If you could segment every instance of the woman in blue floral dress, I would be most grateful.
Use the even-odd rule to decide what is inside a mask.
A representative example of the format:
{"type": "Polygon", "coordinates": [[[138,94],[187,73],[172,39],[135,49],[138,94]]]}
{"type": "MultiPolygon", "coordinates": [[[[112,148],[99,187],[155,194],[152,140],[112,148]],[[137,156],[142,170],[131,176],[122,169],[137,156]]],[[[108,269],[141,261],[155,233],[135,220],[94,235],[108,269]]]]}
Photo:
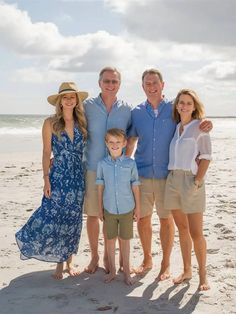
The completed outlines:
{"type": "Polygon", "coordinates": [[[26,259],[33,258],[44,261],[58,263],[53,277],[56,279],[63,279],[64,262],[66,262],[66,271],[72,276],[79,274],[72,267],[72,255],[77,253],[82,227],[82,209],[85,185],[84,182],[84,174],[82,160],[84,147],[87,136],[86,121],[83,109],[82,101],[87,98],[88,93],[79,91],[73,82],[61,83],[58,94],[54,95],[48,97],[48,102],[56,107],[56,115],[45,119],[42,131],[43,137],[43,157],[42,161],[44,184],[44,194],[41,205],[33,214],[28,221],[16,234],[16,240],[21,252],[21,259],[26,259]],[[53,163],[50,168],[50,159],[53,151],[53,163]]]}

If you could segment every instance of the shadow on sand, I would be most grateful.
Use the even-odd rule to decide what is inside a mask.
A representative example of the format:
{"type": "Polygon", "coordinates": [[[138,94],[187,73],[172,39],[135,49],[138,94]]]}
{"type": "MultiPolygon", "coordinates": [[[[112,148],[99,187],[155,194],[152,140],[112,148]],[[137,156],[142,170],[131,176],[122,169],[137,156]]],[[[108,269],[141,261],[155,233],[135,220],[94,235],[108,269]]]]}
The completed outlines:
{"type": "Polygon", "coordinates": [[[89,275],[83,272],[78,277],[68,277],[60,281],[54,280],[51,276],[51,271],[46,271],[34,272],[20,276],[11,281],[9,285],[0,290],[0,314],[41,314],[45,313],[56,314],[86,314],[99,313],[103,312],[109,314],[113,313],[122,314],[133,314],[172,313],[177,314],[181,313],[188,314],[193,312],[200,298],[200,294],[196,292],[189,297],[189,292],[187,301],[182,307],[181,302],[185,298],[189,285],[168,287],[164,292],[162,287],[156,281],[145,287],[137,276],[136,283],[132,286],[126,286],[123,282],[122,274],[118,274],[116,280],[108,284],[103,283],[104,272],[100,268],[95,274],[89,275]]]}

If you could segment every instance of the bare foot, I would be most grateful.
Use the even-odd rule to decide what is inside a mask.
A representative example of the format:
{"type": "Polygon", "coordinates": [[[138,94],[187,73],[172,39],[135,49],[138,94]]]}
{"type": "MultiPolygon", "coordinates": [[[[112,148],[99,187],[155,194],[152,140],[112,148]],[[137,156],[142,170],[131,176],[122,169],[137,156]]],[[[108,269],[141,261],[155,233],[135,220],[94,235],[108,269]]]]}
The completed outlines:
{"type": "Polygon", "coordinates": [[[78,276],[80,273],[80,271],[74,269],[71,263],[67,263],[67,269],[65,269],[65,273],[66,271],[70,276],[75,277],[73,276],[78,276]]]}
{"type": "Polygon", "coordinates": [[[138,268],[134,268],[132,269],[134,273],[138,274],[142,274],[147,272],[151,270],[152,268],[152,260],[151,260],[147,262],[144,261],[138,268]]]}
{"type": "Polygon", "coordinates": [[[201,291],[205,291],[210,289],[210,287],[207,280],[206,276],[206,272],[205,270],[201,273],[199,273],[199,277],[200,281],[198,289],[201,291]]]}
{"type": "Polygon", "coordinates": [[[65,263],[57,263],[57,266],[55,271],[52,275],[53,278],[57,280],[59,280],[63,279],[63,264],[65,263]]]}
{"type": "Polygon", "coordinates": [[[173,279],[173,283],[175,284],[179,284],[183,282],[191,279],[192,277],[192,271],[190,270],[188,271],[186,271],[177,277],[173,279]]]}
{"type": "Polygon", "coordinates": [[[92,258],[92,259],[89,264],[84,270],[86,272],[91,274],[95,273],[98,268],[98,262],[99,258],[98,257],[96,258],[92,258]]]}
{"type": "Polygon", "coordinates": [[[105,276],[105,278],[104,282],[107,283],[112,282],[110,281],[114,280],[114,279],[116,275],[116,273],[114,272],[110,272],[109,274],[105,276]]]}
{"type": "MultiPolygon", "coordinates": [[[[135,268],[131,266],[130,269],[130,274],[134,274],[135,272],[135,268]]],[[[118,272],[124,272],[124,270],[123,266],[120,265],[119,270],[118,268],[118,272]]]]}
{"type": "MultiPolygon", "coordinates": [[[[123,261],[120,254],[120,258],[119,262],[120,268],[119,266],[118,272],[124,272],[123,263],[123,261]]],[[[135,273],[135,269],[132,265],[130,268],[130,274],[134,274],[135,273]]]]}
{"type": "Polygon", "coordinates": [[[206,282],[207,283],[200,284],[198,288],[200,291],[206,291],[210,289],[210,287],[208,283],[206,282]]]}
{"type": "Polygon", "coordinates": [[[125,274],[124,272],[124,282],[129,286],[133,285],[134,281],[133,280],[130,276],[130,274],[125,274]]]}
{"type": "Polygon", "coordinates": [[[167,266],[161,266],[161,269],[158,275],[155,280],[158,281],[163,281],[170,278],[170,271],[169,266],[165,267],[167,266]]]}

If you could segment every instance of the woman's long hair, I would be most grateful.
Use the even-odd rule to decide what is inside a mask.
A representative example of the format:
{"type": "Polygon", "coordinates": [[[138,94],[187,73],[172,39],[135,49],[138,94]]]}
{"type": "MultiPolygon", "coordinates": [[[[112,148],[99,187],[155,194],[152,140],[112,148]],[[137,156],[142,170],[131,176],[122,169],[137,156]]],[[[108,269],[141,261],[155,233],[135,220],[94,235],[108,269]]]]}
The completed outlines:
{"type": "Polygon", "coordinates": [[[179,101],[181,95],[188,95],[192,98],[194,103],[195,109],[192,114],[192,118],[195,119],[203,119],[205,116],[204,107],[198,96],[195,91],[194,91],[190,89],[183,89],[179,91],[173,105],[173,118],[178,124],[180,121],[180,116],[177,109],[177,105],[179,101]]]}
{"type": "MultiPolygon", "coordinates": [[[[87,123],[82,102],[79,98],[77,94],[76,93],[77,103],[73,111],[73,116],[75,124],[76,124],[81,131],[83,135],[83,139],[86,140],[87,138],[87,123]]],[[[52,116],[52,130],[60,139],[61,135],[61,132],[65,130],[65,121],[63,116],[63,112],[61,104],[61,100],[62,96],[59,96],[57,101],[56,104],[56,111],[55,115],[52,116]]]]}

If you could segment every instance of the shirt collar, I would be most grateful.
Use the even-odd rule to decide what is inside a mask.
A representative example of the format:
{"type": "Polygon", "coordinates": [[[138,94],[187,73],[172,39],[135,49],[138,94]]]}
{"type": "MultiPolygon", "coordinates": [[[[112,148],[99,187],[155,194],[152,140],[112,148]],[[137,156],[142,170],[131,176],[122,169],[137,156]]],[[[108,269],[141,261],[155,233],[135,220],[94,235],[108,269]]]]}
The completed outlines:
{"type": "MultiPolygon", "coordinates": [[[[185,130],[191,126],[193,124],[197,123],[198,121],[198,119],[194,119],[187,124],[183,126],[184,130],[185,130]]],[[[179,129],[181,125],[181,122],[179,122],[177,126],[179,129]]]]}
{"type": "MultiPolygon", "coordinates": [[[[106,109],[106,107],[101,96],[101,93],[100,93],[97,98],[98,98],[98,101],[100,105],[101,106],[106,109]]],[[[118,107],[118,104],[119,102],[117,98],[116,101],[113,103],[112,108],[118,107]]]]}
{"type": "MultiPolygon", "coordinates": [[[[152,106],[149,102],[148,99],[147,99],[145,103],[146,108],[149,114],[150,114],[154,117],[155,117],[154,110],[152,106]]],[[[159,115],[163,108],[166,102],[167,102],[165,96],[161,101],[157,109],[158,111],[158,115],[159,115]]]]}
{"type": "Polygon", "coordinates": [[[111,159],[113,158],[109,155],[111,154],[108,154],[107,159],[109,161],[113,163],[119,161],[120,162],[124,160],[125,158],[124,152],[121,156],[114,160],[115,159],[111,159]]]}

